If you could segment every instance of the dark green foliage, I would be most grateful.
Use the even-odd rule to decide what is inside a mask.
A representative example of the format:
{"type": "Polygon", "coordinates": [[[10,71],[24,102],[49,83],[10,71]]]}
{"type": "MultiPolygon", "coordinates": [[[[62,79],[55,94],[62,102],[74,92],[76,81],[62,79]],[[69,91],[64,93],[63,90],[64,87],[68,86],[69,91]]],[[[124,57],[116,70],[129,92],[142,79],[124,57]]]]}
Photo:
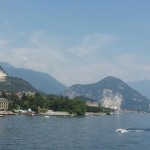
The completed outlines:
{"type": "Polygon", "coordinates": [[[6,93],[3,89],[0,97],[3,98],[7,98],[7,97],[6,93]]]}
{"type": "Polygon", "coordinates": [[[78,116],[83,115],[86,113],[86,107],[85,102],[81,101],[83,100],[77,99],[73,99],[75,100],[71,100],[71,102],[68,108],[70,110],[67,110],[71,113],[74,113],[78,115],[78,116]]]}
{"type": "Polygon", "coordinates": [[[17,96],[13,93],[10,93],[12,94],[7,97],[9,101],[9,105],[8,110],[13,111],[15,109],[19,109],[20,105],[20,101],[17,96]]]}
{"type": "Polygon", "coordinates": [[[38,112],[38,110],[42,110],[39,108],[50,109],[54,111],[65,111],[79,115],[84,115],[86,111],[86,107],[85,102],[81,101],[80,99],[76,99],[72,100],[68,99],[68,97],[59,96],[51,95],[47,96],[49,97],[44,97],[42,96],[38,93],[34,94],[36,95],[34,96],[25,95],[25,92],[22,97],[22,99],[18,99],[15,94],[10,95],[8,99],[10,100],[9,106],[9,110],[18,109],[23,109],[27,110],[27,109],[31,108],[33,111],[38,112]]]}
{"type": "Polygon", "coordinates": [[[48,105],[50,110],[51,108],[54,111],[66,111],[72,114],[74,113],[75,114],[80,115],[84,115],[86,111],[86,107],[85,102],[81,101],[83,100],[77,99],[75,99],[71,100],[67,98],[69,97],[65,97],[61,96],[62,97],[49,97],[49,101],[48,99],[49,105],[48,105]]]}
{"type": "Polygon", "coordinates": [[[102,109],[100,107],[88,106],[87,107],[87,112],[92,112],[97,113],[102,112],[102,109]]]}
{"type": "MultiPolygon", "coordinates": [[[[15,94],[11,94],[8,98],[10,102],[9,105],[9,110],[18,109],[24,109],[26,110],[30,108],[34,111],[38,113],[38,111],[48,110],[49,109],[55,111],[66,111],[70,113],[71,114],[75,114],[79,116],[84,115],[87,111],[94,112],[107,112],[106,109],[105,107],[105,109],[102,107],[96,108],[98,107],[92,107],[86,106],[85,102],[78,98],[76,98],[72,100],[68,99],[68,97],[59,96],[53,95],[49,95],[46,97],[41,96],[39,93],[36,93],[35,96],[24,95],[26,94],[24,93],[22,97],[22,99],[18,99],[18,98],[15,94]]],[[[109,111],[108,112],[109,114],[109,111]]]]}
{"type": "Polygon", "coordinates": [[[97,107],[93,106],[87,106],[87,112],[100,113],[107,113],[105,114],[110,115],[110,112],[114,111],[113,110],[109,108],[106,108],[101,106],[97,107]]]}

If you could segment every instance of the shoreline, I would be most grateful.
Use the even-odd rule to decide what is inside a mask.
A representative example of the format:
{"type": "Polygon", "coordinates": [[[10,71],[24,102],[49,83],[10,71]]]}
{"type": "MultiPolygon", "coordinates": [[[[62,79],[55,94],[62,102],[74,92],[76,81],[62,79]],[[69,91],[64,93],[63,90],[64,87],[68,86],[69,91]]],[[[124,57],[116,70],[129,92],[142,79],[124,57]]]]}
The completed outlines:
{"type": "Polygon", "coordinates": [[[0,111],[0,115],[15,115],[17,114],[10,111],[0,111]]]}
{"type": "MultiPolygon", "coordinates": [[[[55,111],[49,110],[45,113],[39,113],[40,115],[47,116],[78,116],[75,114],[70,114],[69,112],[55,111]]],[[[84,116],[103,116],[107,114],[105,113],[96,113],[90,112],[86,112],[84,116]]]]}
{"type": "Polygon", "coordinates": [[[39,113],[40,115],[49,116],[71,116],[75,114],[71,114],[67,112],[57,111],[48,110],[47,112],[43,113],[39,113]]]}

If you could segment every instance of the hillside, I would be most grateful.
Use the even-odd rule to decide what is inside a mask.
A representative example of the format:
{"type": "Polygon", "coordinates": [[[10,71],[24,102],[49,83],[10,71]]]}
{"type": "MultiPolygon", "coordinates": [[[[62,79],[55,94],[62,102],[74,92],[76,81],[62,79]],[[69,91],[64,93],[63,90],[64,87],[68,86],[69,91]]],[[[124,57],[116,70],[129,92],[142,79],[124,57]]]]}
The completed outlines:
{"type": "Polygon", "coordinates": [[[5,62],[0,62],[0,64],[7,73],[9,76],[21,78],[28,82],[34,87],[39,90],[49,94],[58,94],[62,92],[66,87],[61,83],[55,79],[51,76],[45,73],[38,72],[30,69],[18,68],[16,68],[10,64],[5,62]]]}
{"type": "Polygon", "coordinates": [[[27,82],[24,80],[20,78],[12,77],[7,77],[6,81],[4,82],[0,82],[0,90],[4,90],[8,92],[19,92],[17,91],[26,92],[30,92],[28,91],[33,92],[37,92],[37,90],[27,82]]]}
{"type": "Polygon", "coordinates": [[[149,103],[150,103],[149,99],[148,99],[142,95],[137,91],[128,86],[126,83],[121,80],[117,78],[113,77],[109,76],[111,77],[107,77],[100,81],[96,83],[85,85],[79,85],[81,84],[74,85],[68,88],[67,89],[64,93],[64,95],[69,97],[70,98],[81,96],[87,97],[95,100],[96,101],[100,102],[103,106],[108,107],[115,109],[123,109],[130,110],[143,111],[147,111],[149,108],[149,103]]]}

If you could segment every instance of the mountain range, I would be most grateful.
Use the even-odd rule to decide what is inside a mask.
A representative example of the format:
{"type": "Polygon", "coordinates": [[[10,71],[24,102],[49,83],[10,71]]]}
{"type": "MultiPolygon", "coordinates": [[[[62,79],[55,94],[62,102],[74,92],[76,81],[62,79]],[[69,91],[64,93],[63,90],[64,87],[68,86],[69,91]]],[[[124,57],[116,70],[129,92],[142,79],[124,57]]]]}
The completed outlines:
{"type": "Polygon", "coordinates": [[[38,72],[30,69],[18,68],[16,68],[10,64],[5,62],[0,62],[0,90],[17,91],[41,91],[45,92],[43,93],[60,95],[61,94],[70,98],[81,97],[85,100],[95,101],[99,102],[102,106],[109,107],[115,109],[131,110],[142,111],[149,111],[149,107],[150,101],[147,97],[150,97],[150,94],[149,96],[145,93],[149,93],[150,86],[150,82],[146,81],[142,81],[131,83],[128,82],[128,84],[117,78],[111,76],[107,77],[96,83],[88,84],[84,85],[78,84],[73,85],[67,88],[61,83],[51,76],[45,73],[38,72]],[[143,85],[148,85],[146,86],[143,85]]]}
{"type": "Polygon", "coordinates": [[[67,97],[72,98],[82,96],[87,97],[93,99],[98,102],[102,104],[101,105],[115,109],[134,110],[138,111],[142,111],[149,110],[149,108],[150,100],[144,96],[142,95],[137,91],[133,89],[127,84],[121,80],[115,77],[109,76],[96,83],[84,85],[78,84],[72,86],[66,89],[66,91],[62,94],[65,96],[69,96],[67,97]]]}
{"type": "Polygon", "coordinates": [[[10,64],[6,62],[0,62],[0,64],[5,72],[10,76],[13,77],[21,78],[29,83],[35,88],[48,94],[58,94],[64,90],[66,88],[65,85],[64,85],[54,78],[48,74],[36,71],[29,69],[20,68],[16,68],[10,64]]]}

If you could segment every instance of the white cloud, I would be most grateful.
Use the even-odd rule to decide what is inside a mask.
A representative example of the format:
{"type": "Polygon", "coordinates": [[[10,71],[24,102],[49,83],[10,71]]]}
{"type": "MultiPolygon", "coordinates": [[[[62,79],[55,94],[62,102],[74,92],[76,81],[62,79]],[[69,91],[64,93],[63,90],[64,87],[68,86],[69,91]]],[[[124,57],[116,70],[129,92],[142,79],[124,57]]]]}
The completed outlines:
{"type": "Polygon", "coordinates": [[[67,68],[63,68],[59,70],[58,69],[56,73],[55,71],[55,76],[68,85],[71,85],[76,83],[80,84],[84,84],[93,83],[99,81],[103,78],[107,76],[118,76],[119,78],[120,74],[124,74],[124,70],[119,68],[113,64],[112,64],[108,62],[98,62],[100,63],[96,63],[85,65],[85,64],[78,66],[71,67],[67,68]],[[59,78],[59,74],[60,74],[62,75],[59,78]],[[61,74],[63,71],[64,73],[65,74],[61,74]]]}
{"type": "MultiPolygon", "coordinates": [[[[145,57],[146,56],[142,56],[135,54],[126,53],[121,55],[111,56],[114,57],[110,60],[101,61],[101,59],[99,62],[95,62],[88,64],[84,64],[84,63],[78,66],[74,66],[73,68],[64,68],[64,72],[67,72],[69,69],[69,73],[67,74],[61,74],[63,75],[59,78],[63,81],[69,85],[71,85],[75,83],[85,84],[92,83],[99,81],[103,78],[107,76],[114,76],[119,78],[125,81],[132,81],[146,79],[150,79],[149,75],[150,73],[150,62],[148,59],[146,62],[145,57]]],[[[62,72],[62,70],[58,70],[55,75],[56,76],[62,72]]]]}
{"type": "Polygon", "coordinates": [[[135,80],[141,80],[147,78],[145,79],[150,79],[149,75],[150,73],[150,62],[146,55],[142,55],[130,53],[125,53],[127,54],[118,55],[114,57],[115,63],[118,64],[118,68],[120,68],[124,69],[125,73],[125,74],[122,75],[125,79],[130,81],[135,80]]]}
{"type": "Polygon", "coordinates": [[[107,45],[114,41],[116,38],[109,34],[92,34],[94,35],[89,35],[84,37],[82,42],[80,46],[79,44],[79,46],[68,49],[68,51],[73,53],[77,55],[78,56],[83,56],[83,55],[92,53],[97,51],[101,51],[102,48],[107,45]]]}
{"type": "MultiPolygon", "coordinates": [[[[34,34],[31,38],[30,36],[28,43],[26,44],[30,46],[24,47],[12,47],[11,45],[6,49],[1,50],[0,53],[1,61],[5,61],[10,63],[17,67],[21,67],[33,69],[39,71],[46,72],[50,74],[54,72],[62,66],[66,63],[66,59],[65,56],[61,50],[58,46],[60,44],[55,44],[51,38],[45,40],[45,38],[40,34],[36,35],[34,34]]],[[[1,46],[7,45],[8,43],[7,41],[3,40],[1,40],[0,43],[1,46]]]]}
{"type": "Polygon", "coordinates": [[[145,59],[144,54],[143,56],[135,54],[128,53],[120,54],[116,53],[112,53],[113,55],[109,54],[110,50],[113,51],[112,49],[108,49],[107,46],[110,46],[115,40],[116,42],[116,37],[108,34],[105,35],[97,34],[86,36],[81,40],[81,44],[77,44],[70,49],[68,45],[66,44],[68,39],[65,39],[45,36],[45,33],[41,32],[37,34],[34,34],[28,38],[28,42],[26,47],[19,46],[15,47],[10,45],[10,41],[0,39],[0,48],[3,47],[0,51],[0,55],[1,61],[6,61],[17,67],[27,68],[47,73],[51,75],[61,82],[69,86],[76,83],[91,83],[96,82],[107,76],[115,76],[120,78],[126,81],[129,80],[136,80],[141,79],[148,78],[150,71],[150,63],[149,59],[145,59]],[[106,56],[102,53],[105,52],[109,57],[106,56]]]}
{"type": "Polygon", "coordinates": [[[2,48],[8,46],[10,43],[11,42],[6,40],[0,39],[0,48],[2,48]]]}

